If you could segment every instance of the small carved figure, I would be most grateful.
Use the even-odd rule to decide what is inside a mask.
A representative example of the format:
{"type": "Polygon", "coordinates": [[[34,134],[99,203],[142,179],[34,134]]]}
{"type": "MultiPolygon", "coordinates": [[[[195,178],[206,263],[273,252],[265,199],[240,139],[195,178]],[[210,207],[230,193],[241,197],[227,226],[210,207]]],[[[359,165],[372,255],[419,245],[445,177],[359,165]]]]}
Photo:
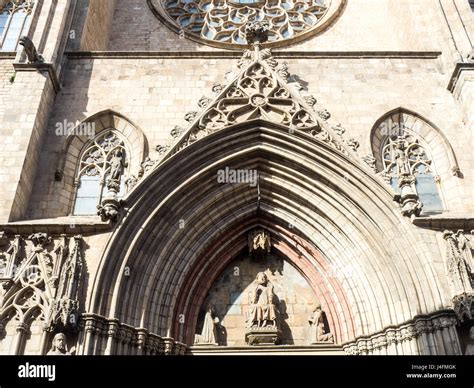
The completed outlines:
{"type": "Polygon", "coordinates": [[[38,53],[36,48],[34,44],[31,39],[26,36],[22,36],[19,41],[19,44],[23,46],[29,63],[38,64],[38,63],[42,63],[44,62],[44,58],[38,53]]]}
{"type": "Polygon", "coordinates": [[[334,343],[334,337],[332,333],[328,332],[325,326],[324,319],[324,313],[321,308],[321,305],[318,303],[315,307],[312,314],[309,319],[310,329],[310,343],[321,343],[319,342],[334,343]]]}
{"type": "Polygon", "coordinates": [[[109,177],[110,181],[119,182],[122,174],[123,174],[123,169],[124,165],[123,160],[123,153],[121,149],[116,149],[114,152],[110,162],[110,172],[109,177]]]}
{"type": "Polygon", "coordinates": [[[52,343],[52,348],[48,351],[47,355],[70,355],[72,354],[68,351],[66,342],[66,338],[65,334],[61,333],[57,333],[54,337],[52,343]]]}
{"type": "Polygon", "coordinates": [[[195,334],[195,344],[201,344],[218,345],[217,338],[217,324],[220,322],[218,318],[214,316],[215,312],[214,311],[214,307],[211,305],[209,305],[205,317],[203,326],[201,334],[195,334]]]}

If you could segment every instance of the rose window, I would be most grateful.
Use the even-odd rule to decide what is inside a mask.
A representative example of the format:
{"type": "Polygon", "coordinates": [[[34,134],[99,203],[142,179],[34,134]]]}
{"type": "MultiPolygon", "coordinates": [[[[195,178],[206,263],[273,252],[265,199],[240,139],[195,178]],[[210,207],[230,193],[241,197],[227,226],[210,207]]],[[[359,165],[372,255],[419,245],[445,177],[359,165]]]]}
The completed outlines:
{"type": "Polygon", "coordinates": [[[181,34],[214,45],[222,46],[227,44],[240,45],[246,45],[245,27],[248,23],[262,21],[268,22],[269,28],[268,43],[275,43],[300,37],[310,32],[316,32],[328,24],[337,14],[344,2],[343,0],[151,0],[150,3],[154,9],[165,23],[181,34]]]}

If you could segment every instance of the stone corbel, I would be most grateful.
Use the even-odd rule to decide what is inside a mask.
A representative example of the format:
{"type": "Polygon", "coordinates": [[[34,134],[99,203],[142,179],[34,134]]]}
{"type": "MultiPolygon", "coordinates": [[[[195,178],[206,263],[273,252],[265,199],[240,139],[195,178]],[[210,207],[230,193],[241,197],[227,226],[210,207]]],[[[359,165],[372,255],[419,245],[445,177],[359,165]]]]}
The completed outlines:
{"type": "Polygon", "coordinates": [[[115,198],[105,198],[102,202],[97,208],[98,209],[97,213],[101,218],[102,221],[106,221],[117,222],[119,218],[121,208],[124,202],[115,198]]]}

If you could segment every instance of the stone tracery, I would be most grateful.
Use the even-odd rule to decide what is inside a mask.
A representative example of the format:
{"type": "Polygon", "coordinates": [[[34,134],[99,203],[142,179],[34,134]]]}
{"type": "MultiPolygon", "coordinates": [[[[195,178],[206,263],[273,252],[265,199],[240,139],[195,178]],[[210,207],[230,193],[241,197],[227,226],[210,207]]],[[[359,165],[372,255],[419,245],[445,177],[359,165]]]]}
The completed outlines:
{"type": "Polygon", "coordinates": [[[161,0],[156,7],[170,18],[176,27],[208,42],[215,42],[245,45],[247,41],[245,27],[247,23],[255,21],[265,21],[268,25],[268,38],[269,42],[281,41],[302,35],[315,28],[328,11],[332,1],[311,0],[307,1],[289,0],[258,0],[251,2],[244,2],[228,0],[161,0]]]}

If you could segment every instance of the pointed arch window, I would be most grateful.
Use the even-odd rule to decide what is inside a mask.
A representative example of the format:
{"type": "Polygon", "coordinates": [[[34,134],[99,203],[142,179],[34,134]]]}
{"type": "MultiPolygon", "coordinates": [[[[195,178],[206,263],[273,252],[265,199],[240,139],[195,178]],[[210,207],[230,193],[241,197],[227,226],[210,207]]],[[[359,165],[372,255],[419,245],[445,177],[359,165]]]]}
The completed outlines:
{"type": "MultiPolygon", "coordinates": [[[[107,188],[108,174],[110,173],[111,161],[117,150],[120,150],[124,163],[125,169],[127,169],[128,163],[128,154],[125,142],[118,133],[112,130],[108,130],[99,134],[91,141],[86,144],[81,155],[77,176],[75,181],[76,191],[75,201],[73,209],[73,215],[93,215],[97,213],[97,207],[102,201],[107,192],[107,188]]],[[[125,184],[127,172],[125,170],[120,179],[120,188],[116,198],[121,199],[125,193],[125,184]]]]}
{"type": "Polygon", "coordinates": [[[439,179],[436,170],[435,164],[426,145],[409,129],[399,123],[396,131],[391,133],[386,139],[382,146],[383,170],[383,176],[391,185],[395,191],[399,192],[398,179],[399,173],[397,159],[401,158],[405,158],[410,169],[409,174],[415,177],[415,185],[418,196],[423,205],[423,213],[435,213],[443,211],[443,204],[439,192],[438,185],[439,179]]]}
{"type": "Polygon", "coordinates": [[[26,35],[30,24],[32,11],[34,4],[33,0],[11,0],[2,5],[0,4],[0,51],[16,51],[18,46],[19,40],[21,36],[26,35]]]}

